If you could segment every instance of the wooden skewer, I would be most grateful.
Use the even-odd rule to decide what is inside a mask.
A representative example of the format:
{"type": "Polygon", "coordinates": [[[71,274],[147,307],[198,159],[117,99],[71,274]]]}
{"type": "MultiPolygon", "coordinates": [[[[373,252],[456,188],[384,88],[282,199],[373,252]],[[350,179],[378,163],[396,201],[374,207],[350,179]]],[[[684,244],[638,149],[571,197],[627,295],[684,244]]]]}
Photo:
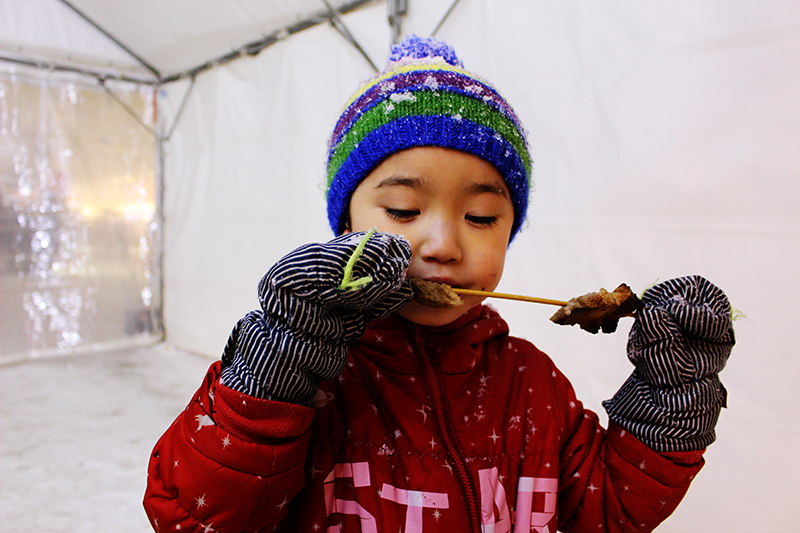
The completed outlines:
{"type": "Polygon", "coordinates": [[[452,291],[460,295],[473,295],[521,301],[545,304],[559,306],[565,306],[569,302],[558,300],[541,298],[537,297],[494,292],[457,288],[452,288],[452,291]]]}

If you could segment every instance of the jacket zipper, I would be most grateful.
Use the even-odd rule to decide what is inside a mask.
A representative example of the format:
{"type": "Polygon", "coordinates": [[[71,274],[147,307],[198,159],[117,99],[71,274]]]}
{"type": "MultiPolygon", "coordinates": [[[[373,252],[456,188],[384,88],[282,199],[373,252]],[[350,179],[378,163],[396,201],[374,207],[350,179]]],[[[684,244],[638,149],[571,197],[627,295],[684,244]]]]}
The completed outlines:
{"type": "Polygon", "coordinates": [[[428,352],[419,326],[414,325],[414,335],[419,354],[425,368],[425,378],[431,392],[433,406],[432,412],[446,449],[446,454],[452,464],[453,470],[460,485],[467,507],[471,529],[475,533],[481,533],[481,524],[478,501],[476,497],[475,488],[469,474],[466,463],[457,441],[455,433],[450,420],[449,409],[446,398],[443,394],[443,388],[434,361],[428,352]]]}

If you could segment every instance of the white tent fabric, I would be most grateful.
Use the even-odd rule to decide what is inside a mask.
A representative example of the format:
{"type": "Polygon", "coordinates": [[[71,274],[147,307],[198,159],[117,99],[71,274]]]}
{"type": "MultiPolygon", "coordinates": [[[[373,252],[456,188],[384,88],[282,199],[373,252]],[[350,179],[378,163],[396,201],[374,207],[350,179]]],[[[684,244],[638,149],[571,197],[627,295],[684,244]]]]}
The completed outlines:
{"type": "MultiPolygon", "coordinates": [[[[658,531],[800,531],[800,508],[793,483],[800,473],[800,420],[790,395],[800,374],[792,304],[800,298],[800,157],[800,4],[791,0],[621,3],[545,2],[462,0],[437,35],[453,45],[468,67],[493,81],[515,107],[529,131],[536,180],[528,225],[511,246],[501,290],[561,299],[625,281],[638,292],[659,279],[699,273],[722,287],[746,317],[736,322],[737,344],[722,376],[730,399],[718,426],[719,440],[707,450],[707,465],[676,512],[658,531]]],[[[257,305],[255,289],[261,275],[280,256],[303,243],[331,238],[324,216],[323,173],[326,139],[348,95],[372,68],[331,26],[321,25],[279,42],[256,56],[243,58],[199,75],[182,107],[189,80],[163,85],[158,103],[165,130],[178,120],[164,150],[164,315],[167,343],[217,358],[236,319],[257,305]]],[[[82,0],[76,4],[166,74],[185,69],[254,39],[292,18],[287,2],[263,2],[258,15],[252,1],[190,3],[166,0],[130,4],[130,12],[120,11],[125,3],[82,0]]],[[[600,402],[613,394],[632,369],[624,354],[628,322],[615,335],[595,336],[549,323],[550,309],[520,303],[496,302],[516,335],[528,338],[554,358],[588,406],[602,413],[600,402]]],[[[83,46],[98,36],[63,14],[58,1],[1,2],[0,44],[11,53],[13,40],[30,47],[36,33],[46,33],[64,51],[75,42],[75,58],[99,49],[104,61],[124,61],[113,47],[83,46]],[[39,23],[65,32],[36,32],[39,23]],[[28,26],[12,21],[19,14],[28,26]]],[[[369,55],[382,65],[389,40],[385,3],[376,2],[343,18],[369,55]]],[[[428,35],[453,2],[447,0],[410,1],[404,32],[428,35]]],[[[315,12],[313,2],[295,3],[315,12]]]]}
{"type": "Polygon", "coordinates": [[[154,79],[185,71],[296,24],[301,21],[313,19],[330,8],[337,10],[350,8],[361,3],[344,0],[326,0],[327,4],[317,0],[263,0],[256,2],[233,0],[170,1],[154,0],[139,0],[135,2],[105,2],[100,0],[28,0],[24,3],[4,0],[0,4],[0,50],[19,57],[47,62],[71,63],[85,66],[110,67],[122,72],[138,74],[142,79],[154,79]]]}

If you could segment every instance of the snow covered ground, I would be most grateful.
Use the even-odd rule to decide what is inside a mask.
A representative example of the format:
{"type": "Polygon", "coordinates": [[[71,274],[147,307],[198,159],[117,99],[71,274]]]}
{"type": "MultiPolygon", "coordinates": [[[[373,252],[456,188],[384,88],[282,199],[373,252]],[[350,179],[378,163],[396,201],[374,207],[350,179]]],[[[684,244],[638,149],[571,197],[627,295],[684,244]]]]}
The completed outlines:
{"type": "Polygon", "coordinates": [[[142,533],[151,531],[141,503],[145,487],[148,456],[158,438],[184,407],[198,386],[211,360],[161,344],[151,347],[138,347],[107,352],[65,356],[0,366],[0,531],[49,533],[62,532],[91,532],[142,533]]]}

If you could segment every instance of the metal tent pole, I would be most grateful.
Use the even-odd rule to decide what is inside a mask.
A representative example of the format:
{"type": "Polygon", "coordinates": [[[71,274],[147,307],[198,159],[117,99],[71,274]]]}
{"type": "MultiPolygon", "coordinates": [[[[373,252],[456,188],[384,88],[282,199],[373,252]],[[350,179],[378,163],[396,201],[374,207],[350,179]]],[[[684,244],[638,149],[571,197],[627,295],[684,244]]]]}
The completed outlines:
{"type": "Polygon", "coordinates": [[[65,5],[96,29],[139,62],[141,66],[142,66],[151,72],[156,78],[161,79],[161,73],[152,65],[123,43],[77,8],[67,0],[59,0],[65,5]]]}
{"type": "Polygon", "coordinates": [[[460,0],[454,0],[442,18],[431,33],[430,37],[435,37],[438,32],[441,28],[444,23],[449,17],[460,0]]]}

